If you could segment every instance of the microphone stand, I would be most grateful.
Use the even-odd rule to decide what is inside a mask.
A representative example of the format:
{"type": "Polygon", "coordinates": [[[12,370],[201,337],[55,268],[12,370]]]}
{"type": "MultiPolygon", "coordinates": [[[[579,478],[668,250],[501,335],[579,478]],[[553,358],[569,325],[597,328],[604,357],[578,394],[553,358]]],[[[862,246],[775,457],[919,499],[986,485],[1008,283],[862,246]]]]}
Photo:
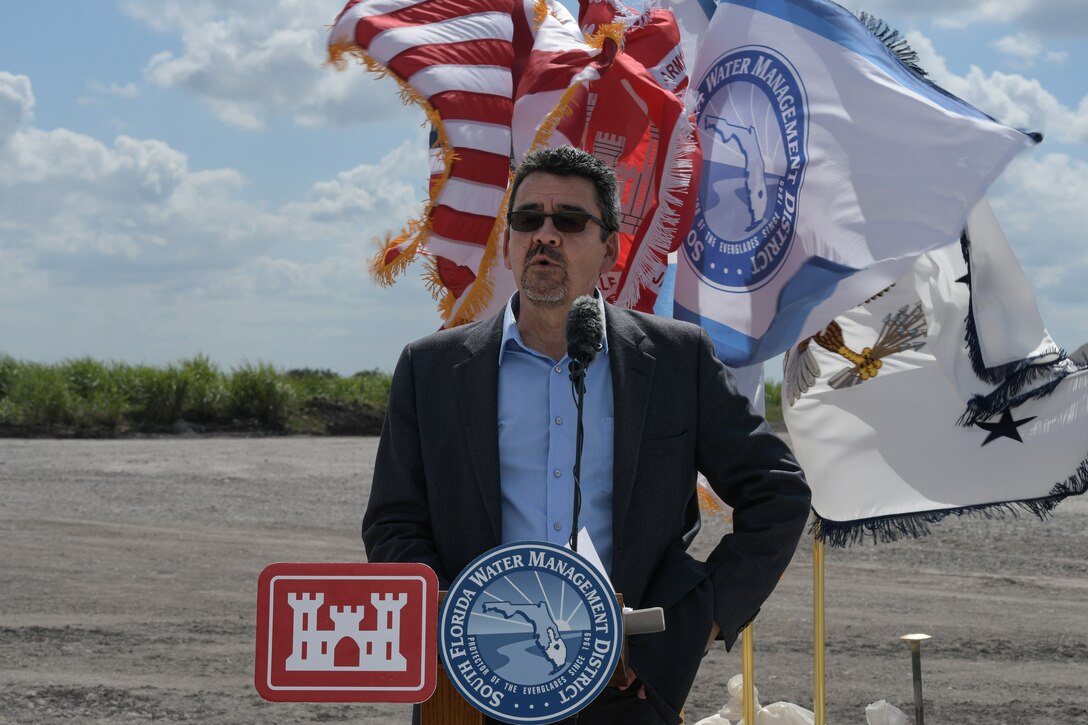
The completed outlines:
{"type": "Polygon", "coordinates": [[[585,389],[585,380],[588,363],[579,358],[572,358],[569,365],[572,392],[575,402],[577,414],[576,431],[576,449],[573,470],[574,488],[573,497],[572,530],[569,542],[572,550],[577,552],[577,543],[579,530],[578,525],[581,502],[580,477],[584,435],[583,413],[585,389]]]}

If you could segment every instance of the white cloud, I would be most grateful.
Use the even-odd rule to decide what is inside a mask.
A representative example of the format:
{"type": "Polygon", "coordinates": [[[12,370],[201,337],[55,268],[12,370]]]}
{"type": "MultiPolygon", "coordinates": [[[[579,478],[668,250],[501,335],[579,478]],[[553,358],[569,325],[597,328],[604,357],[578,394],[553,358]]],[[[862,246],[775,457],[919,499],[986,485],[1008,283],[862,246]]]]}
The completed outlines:
{"type": "Polygon", "coordinates": [[[1032,281],[1046,321],[1057,341],[1071,350],[1088,341],[1085,321],[1088,317],[1088,299],[1083,292],[1083,280],[1088,278],[1088,247],[1082,241],[1088,228],[1088,163],[1065,154],[1042,154],[1029,151],[1013,162],[991,191],[990,199],[1016,254],[1032,281]]]}
{"type": "MultiPolygon", "coordinates": [[[[1088,224],[1088,162],[1071,154],[1047,153],[1045,144],[1026,151],[1013,161],[988,194],[1016,253],[1032,281],[1047,324],[1058,343],[1074,349],[1088,338],[1083,321],[1088,318],[1088,298],[1084,298],[1082,280],[1088,277],[1088,249],[1081,241],[1088,224]]],[[[1050,140],[1068,144],[1074,150],[1088,141],[1088,95],[1074,109],[1063,104],[1038,81],[1018,74],[988,73],[973,65],[964,77],[954,74],[926,36],[913,31],[906,38],[919,53],[921,64],[936,83],[1008,125],[1042,132],[1050,140]]]]}
{"type": "MultiPolygon", "coordinates": [[[[1088,225],[1088,154],[1083,144],[1088,143],[1088,95],[1073,107],[1063,104],[1038,80],[1014,73],[989,72],[972,65],[964,76],[954,74],[926,35],[912,31],[905,36],[919,55],[919,62],[934,82],[1008,125],[1042,132],[1047,139],[1041,146],[1025,151],[1007,168],[988,195],[1016,253],[1034,285],[1043,316],[1056,340],[1072,350],[1087,340],[1088,299],[1083,295],[1083,280],[1088,277],[1088,247],[1082,242],[1088,225]],[[1069,154],[1047,152],[1054,142],[1065,144],[1069,154]]],[[[878,15],[892,9],[901,15],[930,15],[948,20],[950,13],[969,15],[973,7],[976,20],[996,21],[1018,17],[1018,28],[1031,28],[1001,42],[1003,52],[1015,51],[1025,60],[1061,62],[1068,56],[1046,52],[1045,31],[1038,17],[1027,23],[1019,15],[1024,8],[1042,12],[1042,8],[1034,2],[998,3],[968,2],[949,4],[941,0],[879,0],[864,7],[878,15]],[[1040,38],[1038,46],[1031,39],[1040,38]]],[[[1072,33],[1081,20],[1072,20],[1072,33]]]]}
{"type": "Polygon", "coordinates": [[[973,64],[965,77],[958,76],[950,71],[944,58],[937,53],[931,41],[922,33],[912,32],[905,36],[919,55],[921,65],[934,82],[988,114],[1009,125],[1033,131],[1041,131],[1047,138],[1070,143],[1088,142],[1088,96],[1083,97],[1075,110],[1064,105],[1037,80],[1018,75],[995,72],[988,74],[973,64]]]}
{"type": "Polygon", "coordinates": [[[1055,259],[1055,250],[1066,248],[1069,234],[1038,233],[1040,229],[1088,229],[1088,206],[1084,203],[1088,196],[1088,163],[1065,154],[1046,154],[1027,151],[1012,163],[1000,182],[994,188],[994,206],[1004,212],[1005,227],[1013,234],[1034,236],[1029,254],[1032,259],[1055,259]]]}
{"type": "Polygon", "coordinates": [[[0,71],[0,152],[1,154],[19,127],[30,120],[34,103],[34,99],[29,78],[23,75],[14,75],[4,71],[0,71]]]}
{"type": "Polygon", "coordinates": [[[1018,34],[1003,37],[994,42],[993,46],[1018,64],[1027,67],[1040,58],[1049,63],[1057,65],[1062,65],[1068,62],[1071,55],[1065,51],[1047,51],[1043,42],[1038,35],[1027,33],[1016,33],[1018,34]]]}
{"type": "Polygon", "coordinates": [[[245,358],[270,360],[278,364],[332,367],[348,372],[371,367],[390,369],[407,335],[422,335],[438,326],[436,307],[413,274],[394,291],[376,287],[366,276],[373,238],[419,212],[428,174],[427,148],[415,138],[392,150],[379,163],[362,165],[314,185],[306,198],[274,208],[245,199],[246,179],[234,169],[193,170],[185,154],[160,141],[119,136],[110,144],[66,129],[42,130],[30,124],[34,95],[28,78],[0,73],[0,138],[10,142],[0,154],[0,329],[6,330],[0,351],[42,361],[84,354],[110,359],[165,362],[205,351],[227,366],[245,358]]]}
{"type": "Polygon", "coordinates": [[[284,208],[287,213],[300,215],[317,222],[360,224],[373,223],[374,219],[393,220],[395,214],[412,205],[420,206],[425,193],[423,182],[428,176],[428,164],[427,153],[422,144],[405,143],[391,151],[376,165],[361,165],[338,174],[335,179],[314,183],[308,201],[289,204],[284,208]]]}
{"type": "Polygon", "coordinates": [[[162,32],[181,35],[182,52],[163,51],[151,57],[144,71],[147,78],[159,86],[184,90],[201,99],[222,122],[242,128],[262,128],[276,115],[287,115],[301,125],[350,125],[362,122],[419,115],[403,110],[393,81],[375,82],[358,65],[339,72],[325,65],[327,28],[344,4],[340,0],[260,2],[252,0],[211,1],[167,0],[152,3],[131,1],[122,6],[129,15],[162,32]]]}
{"type": "Polygon", "coordinates": [[[107,84],[93,79],[88,85],[89,89],[96,94],[128,99],[139,97],[139,90],[135,84],[131,82],[123,85],[112,83],[107,84]]]}
{"type": "Polygon", "coordinates": [[[1043,46],[1039,38],[1033,35],[1022,33],[1010,36],[1005,36],[994,42],[994,46],[1003,53],[1016,59],[1028,62],[1032,61],[1042,53],[1043,46]]]}

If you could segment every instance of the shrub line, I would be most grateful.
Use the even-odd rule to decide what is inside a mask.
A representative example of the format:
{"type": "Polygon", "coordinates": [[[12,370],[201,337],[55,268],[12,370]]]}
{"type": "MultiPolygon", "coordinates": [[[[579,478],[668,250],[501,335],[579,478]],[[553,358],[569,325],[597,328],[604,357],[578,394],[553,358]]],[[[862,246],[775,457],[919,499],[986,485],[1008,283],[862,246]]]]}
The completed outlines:
{"type": "Polygon", "coordinates": [[[280,370],[267,363],[243,363],[226,373],[202,354],[167,366],[132,365],[116,362],[105,363],[86,357],[49,364],[22,361],[0,354],[0,437],[108,437],[147,434],[203,433],[349,435],[378,435],[386,407],[391,376],[375,369],[344,377],[330,370],[306,369],[280,370]]]}

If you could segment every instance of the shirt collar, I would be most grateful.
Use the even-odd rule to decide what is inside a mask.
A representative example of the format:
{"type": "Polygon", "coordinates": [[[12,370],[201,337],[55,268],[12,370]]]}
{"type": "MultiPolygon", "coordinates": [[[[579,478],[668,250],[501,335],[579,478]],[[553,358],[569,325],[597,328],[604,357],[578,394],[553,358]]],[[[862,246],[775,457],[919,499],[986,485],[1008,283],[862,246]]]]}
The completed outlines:
{"type": "MultiPolygon", "coordinates": [[[[512,341],[523,350],[529,350],[522,339],[516,323],[516,313],[520,305],[519,294],[516,290],[509,299],[505,307],[503,322],[503,332],[500,347],[498,363],[501,367],[503,357],[508,347],[508,343],[512,341]]],[[[603,324],[606,325],[605,306],[603,296],[598,289],[594,289],[594,298],[597,302],[603,324]]],[[[607,328],[605,326],[605,333],[602,337],[602,353],[608,354],[607,328]]]]}

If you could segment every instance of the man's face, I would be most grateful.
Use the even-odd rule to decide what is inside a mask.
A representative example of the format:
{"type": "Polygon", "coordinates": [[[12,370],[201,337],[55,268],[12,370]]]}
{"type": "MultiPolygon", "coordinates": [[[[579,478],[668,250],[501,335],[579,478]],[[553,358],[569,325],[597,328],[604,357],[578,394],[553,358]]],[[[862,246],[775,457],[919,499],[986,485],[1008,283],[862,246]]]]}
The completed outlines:
{"type": "MultiPolygon", "coordinates": [[[[613,267],[618,256],[618,236],[614,231],[602,242],[602,229],[595,221],[589,221],[581,232],[559,232],[551,218],[546,218],[540,228],[534,231],[522,232],[509,228],[504,243],[504,263],[513,273],[522,298],[542,307],[567,307],[578,296],[592,294],[599,276],[613,267]]],[[[582,177],[563,177],[535,171],[522,181],[512,207],[513,211],[528,210],[549,213],[561,211],[585,212],[599,218],[601,214],[592,182],[582,177]]]]}

